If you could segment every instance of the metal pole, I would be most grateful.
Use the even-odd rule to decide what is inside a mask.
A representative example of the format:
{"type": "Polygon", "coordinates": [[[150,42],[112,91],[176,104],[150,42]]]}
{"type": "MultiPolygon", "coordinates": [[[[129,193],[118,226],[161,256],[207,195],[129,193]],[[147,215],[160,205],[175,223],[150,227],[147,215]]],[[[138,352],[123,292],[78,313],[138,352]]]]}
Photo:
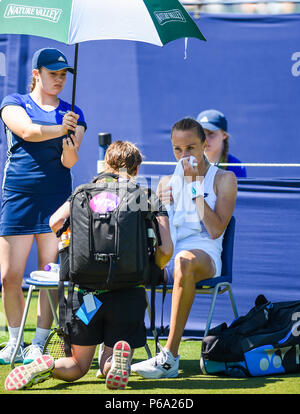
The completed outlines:
{"type": "MultiPolygon", "coordinates": [[[[73,71],[73,80],[72,95],[72,99],[71,108],[72,112],[74,112],[75,106],[76,85],[77,77],[77,71],[78,53],[78,43],[76,43],[75,46],[75,53],[73,71]]],[[[68,136],[71,140],[74,146],[73,138],[72,140],[71,136],[72,131],[68,129],[68,136]]]]}
{"type": "Polygon", "coordinates": [[[74,67],[73,68],[73,80],[72,97],[72,111],[74,111],[75,105],[76,86],[77,76],[77,71],[78,53],[78,43],[76,43],[75,46],[74,67]]]}
{"type": "Polygon", "coordinates": [[[111,134],[106,132],[100,132],[102,133],[98,133],[98,138],[99,150],[98,148],[99,153],[99,157],[97,169],[97,172],[100,173],[104,170],[104,160],[106,151],[108,147],[111,143],[111,134]]]}

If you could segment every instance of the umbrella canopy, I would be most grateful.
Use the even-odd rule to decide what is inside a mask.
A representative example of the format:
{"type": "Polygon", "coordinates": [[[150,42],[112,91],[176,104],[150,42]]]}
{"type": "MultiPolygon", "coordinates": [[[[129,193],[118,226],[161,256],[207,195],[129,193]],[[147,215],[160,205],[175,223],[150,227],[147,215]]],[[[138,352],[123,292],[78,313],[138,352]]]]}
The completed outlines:
{"type": "Polygon", "coordinates": [[[21,34],[34,35],[53,39],[68,44],[74,44],[90,40],[113,39],[140,41],[162,46],[175,39],[189,37],[194,37],[202,40],[206,40],[195,23],[178,0],[50,0],[0,0],[0,34],[21,34]]]}
{"type": "Polygon", "coordinates": [[[14,34],[33,35],[52,39],[67,44],[75,44],[74,73],[73,79],[72,110],[74,110],[77,72],[78,43],[93,40],[113,39],[139,41],[162,46],[176,39],[192,37],[206,40],[193,20],[178,0],[50,0],[0,0],[0,34],[14,34]]]}

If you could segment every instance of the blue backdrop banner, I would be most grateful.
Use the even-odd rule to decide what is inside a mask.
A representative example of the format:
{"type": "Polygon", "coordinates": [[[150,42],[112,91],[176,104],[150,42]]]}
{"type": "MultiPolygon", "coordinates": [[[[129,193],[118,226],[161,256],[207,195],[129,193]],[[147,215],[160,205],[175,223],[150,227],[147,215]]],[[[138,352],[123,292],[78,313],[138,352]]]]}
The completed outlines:
{"type": "MultiPolygon", "coordinates": [[[[122,41],[96,41],[79,44],[79,54],[76,102],[84,111],[88,126],[80,151],[79,161],[73,169],[74,186],[89,181],[97,172],[98,132],[111,132],[113,140],[126,139],[135,142],[141,149],[147,161],[173,161],[170,137],[171,125],[184,116],[196,117],[201,110],[212,108],[220,110],[227,116],[230,136],[230,152],[244,162],[257,163],[298,163],[300,148],[299,134],[300,92],[300,14],[270,16],[233,14],[215,15],[203,14],[195,20],[208,42],[189,39],[186,60],[184,39],[170,43],[162,48],[147,44],[122,41]]],[[[234,265],[234,287],[240,312],[245,312],[252,306],[257,294],[264,293],[271,300],[298,300],[299,284],[299,168],[277,168],[247,167],[249,181],[240,181],[236,212],[237,224],[234,265]]],[[[31,57],[36,49],[49,46],[61,49],[72,63],[74,56],[74,46],[67,46],[44,38],[8,35],[0,37],[0,100],[9,93],[28,91],[31,74],[31,57]]],[[[205,304],[207,299],[201,296],[194,304],[188,330],[198,330],[206,316],[205,304]]],[[[155,175],[154,187],[158,176],[171,173],[174,167],[144,166],[140,172],[146,176],[155,175]]],[[[221,297],[217,307],[216,322],[231,319],[230,308],[226,298],[221,297]]],[[[0,159],[1,181],[6,151],[6,140],[1,125],[0,132],[0,159]]],[[[68,73],[68,81],[62,98],[71,101],[72,75],[68,73]]],[[[28,260],[26,274],[37,267],[35,249],[28,260]]]]}
{"type": "MultiPolygon", "coordinates": [[[[184,50],[184,40],[180,39],[161,48],[144,43],[109,40],[86,42],[79,45],[79,55],[76,102],[84,111],[88,124],[88,129],[80,151],[80,161],[73,169],[75,184],[88,181],[95,174],[98,155],[98,132],[110,132],[113,139],[129,139],[140,146],[147,161],[173,161],[170,143],[170,130],[173,123],[186,115],[196,117],[199,112],[208,108],[215,108],[224,112],[228,119],[230,138],[230,152],[245,162],[266,163],[297,163],[299,159],[300,142],[298,137],[300,80],[300,15],[249,15],[233,14],[215,15],[203,14],[195,21],[207,38],[207,43],[189,38],[186,60],[184,50]]],[[[11,35],[0,39],[0,50],[6,57],[6,77],[0,76],[0,99],[7,93],[25,91],[30,82],[32,55],[36,49],[47,46],[59,47],[72,63],[74,56],[74,46],[68,46],[43,38],[11,35]]],[[[248,177],[299,177],[299,168],[270,168],[248,167],[248,177]]],[[[147,174],[162,174],[171,172],[169,167],[147,167],[141,171],[147,174]]],[[[71,100],[72,75],[68,75],[68,83],[62,97],[71,100]]],[[[3,146],[3,131],[1,127],[1,141],[3,146]]]]}

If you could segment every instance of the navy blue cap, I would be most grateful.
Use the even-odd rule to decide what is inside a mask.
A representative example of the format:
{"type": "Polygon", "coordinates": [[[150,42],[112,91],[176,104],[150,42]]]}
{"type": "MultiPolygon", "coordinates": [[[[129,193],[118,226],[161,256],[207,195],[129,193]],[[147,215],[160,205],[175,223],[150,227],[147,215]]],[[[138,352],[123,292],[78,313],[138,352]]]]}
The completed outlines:
{"type": "Polygon", "coordinates": [[[73,73],[73,69],[69,65],[66,56],[61,52],[57,49],[53,48],[42,48],[44,49],[37,50],[34,54],[32,60],[32,69],[39,69],[40,67],[44,67],[52,71],[56,71],[66,69],[73,73]]]}
{"type": "Polygon", "coordinates": [[[208,110],[206,110],[199,113],[197,117],[197,121],[200,123],[203,128],[211,131],[215,131],[219,129],[221,129],[227,132],[227,120],[223,113],[219,111],[212,109],[208,110]]]}

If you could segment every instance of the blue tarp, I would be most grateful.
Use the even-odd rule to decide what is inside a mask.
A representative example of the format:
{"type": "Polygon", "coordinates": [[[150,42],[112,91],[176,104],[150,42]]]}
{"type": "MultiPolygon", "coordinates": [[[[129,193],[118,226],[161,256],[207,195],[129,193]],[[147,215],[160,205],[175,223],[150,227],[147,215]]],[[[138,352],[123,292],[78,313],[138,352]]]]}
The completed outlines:
{"type": "MultiPolygon", "coordinates": [[[[196,21],[208,42],[188,39],[187,59],[184,59],[184,39],[178,40],[162,48],[137,42],[115,41],[94,41],[80,44],[76,102],[85,112],[88,128],[80,153],[80,160],[73,169],[74,185],[89,181],[96,174],[98,155],[98,132],[110,132],[113,139],[127,139],[137,143],[148,161],[173,161],[170,140],[170,129],[173,123],[184,116],[196,116],[202,109],[215,108],[224,112],[228,118],[230,138],[230,151],[244,162],[263,162],[298,163],[300,150],[298,131],[300,104],[298,97],[300,93],[300,15],[210,15],[202,14],[196,21]]],[[[251,179],[247,184],[240,182],[236,211],[237,227],[234,266],[234,285],[239,307],[245,313],[252,305],[257,294],[264,293],[271,299],[298,299],[299,269],[298,257],[299,217],[298,168],[249,168],[248,175],[251,179]]],[[[15,91],[25,92],[30,82],[32,54],[36,49],[47,46],[58,47],[73,61],[74,47],[37,37],[2,35],[0,39],[1,59],[6,58],[6,77],[0,75],[0,98],[15,91]]],[[[198,330],[207,312],[198,302],[206,303],[206,298],[201,296],[195,303],[189,328],[198,330]]],[[[222,297],[215,321],[231,320],[228,298],[222,297]]],[[[172,167],[145,167],[140,172],[157,176],[172,172],[172,167]]],[[[6,147],[2,126],[0,132],[0,165],[2,173],[6,147]]],[[[68,84],[61,98],[71,100],[72,78],[69,74],[68,84]]],[[[32,253],[26,270],[27,274],[36,267],[36,254],[32,253]]]]}

